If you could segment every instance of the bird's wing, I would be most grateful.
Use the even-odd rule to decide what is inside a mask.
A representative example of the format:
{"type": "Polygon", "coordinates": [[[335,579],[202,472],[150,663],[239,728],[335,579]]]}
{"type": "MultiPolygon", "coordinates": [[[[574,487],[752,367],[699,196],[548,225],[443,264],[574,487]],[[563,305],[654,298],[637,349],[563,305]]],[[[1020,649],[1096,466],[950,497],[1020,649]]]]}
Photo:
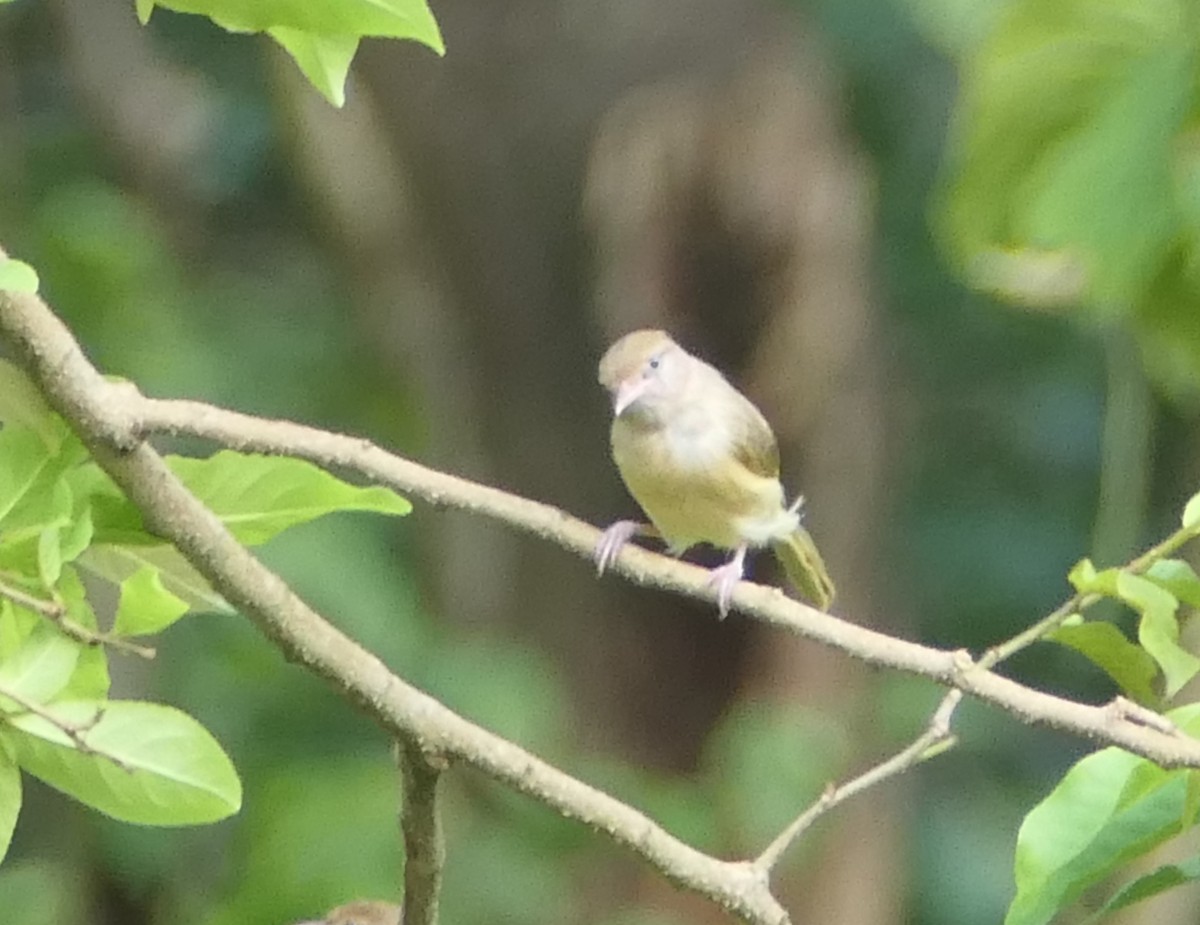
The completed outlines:
{"type": "Polygon", "coordinates": [[[779,475],[779,454],[776,439],[767,421],[751,402],[739,393],[738,397],[745,403],[745,413],[740,415],[738,419],[741,424],[740,433],[735,435],[733,450],[735,458],[751,472],[762,477],[776,479],[779,475]]]}

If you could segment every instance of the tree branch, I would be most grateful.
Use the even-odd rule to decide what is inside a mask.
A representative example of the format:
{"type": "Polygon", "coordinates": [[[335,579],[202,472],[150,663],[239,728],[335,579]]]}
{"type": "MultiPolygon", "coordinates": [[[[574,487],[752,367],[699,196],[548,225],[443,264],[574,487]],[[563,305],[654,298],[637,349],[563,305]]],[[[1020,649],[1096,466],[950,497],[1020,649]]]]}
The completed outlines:
{"type": "Polygon", "coordinates": [[[395,754],[402,781],[402,803],[400,819],[405,846],[403,921],[407,925],[436,925],[438,918],[438,905],[445,855],[444,841],[440,816],[438,788],[445,761],[423,751],[419,745],[406,740],[396,742],[395,754]]]}
{"type": "MultiPolygon", "coordinates": [[[[769,892],[767,869],[797,835],[830,806],[912,765],[949,733],[939,731],[940,708],[927,732],[904,751],[819,800],[780,835],[782,847],[767,849],[757,863],[724,862],[696,851],[629,806],[561,772],[517,746],[470,723],[394,675],[380,661],[321,618],[234,539],[217,518],[192,496],[143,438],[152,433],[188,434],[211,439],[236,449],[297,456],[325,466],[356,470],[371,480],[432,502],[490,516],[589,558],[600,533],[591,526],[552,507],[417,465],[363,440],[280,421],[264,420],[198,403],[147,399],[128,383],[109,383],[91,366],[66,328],[37,297],[0,292],[0,332],[51,404],[79,434],[97,461],[142,512],[147,528],[171,542],[230,603],[248,616],[285,654],[327,680],[396,736],[425,750],[461,760],[568,816],[598,829],[636,853],[678,885],[712,899],[747,923],[785,925],[788,916],[769,892]]],[[[742,582],[732,595],[735,608],[764,622],[823,643],[871,663],[918,674],[1007,710],[1027,722],[1049,725],[1124,748],[1167,767],[1200,767],[1200,742],[1165,722],[1153,722],[1119,703],[1092,706],[1046,694],[993,673],[964,651],[940,650],[882,634],[788,599],[780,590],[742,582]]],[[[639,548],[626,547],[612,567],[636,582],[707,600],[714,598],[704,570],[639,548]]],[[[952,693],[944,701],[946,722],[959,695],[952,693]]],[[[991,665],[1008,651],[985,655],[991,665]]],[[[1018,648],[1033,640],[1023,633],[1018,648]]]]}
{"type": "MultiPolygon", "coordinates": [[[[518,746],[467,721],[390,672],[380,660],[323,619],[233,537],[216,516],[190,494],[153,448],[139,440],[136,410],[142,400],[129,384],[109,384],[88,362],[64,325],[34,296],[0,291],[0,334],[39,385],[50,404],[73,426],[96,460],[141,511],[147,528],[173,544],[228,602],[247,616],[289,659],[305,665],[380,723],[391,735],[464,762],[561,813],[602,832],[635,853],[677,885],[707,897],[750,925],[789,925],[788,915],[770,893],[768,881],[752,865],[715,859],[678,840],[637,810],[549,765],[518,746]]],[[[527,503],[513,497],[511,504],[518,509],[527,503]]]]}
{"type": "Polygon", "coordinates": [[[81,644],[94,647],[102,645],[148,659],[155,658],[155,650],[122,638],[90,630],[69,617],[65,606],[55,601],[47,601],[29,594],[0,580],[0,598],[5,598],[17,605],[41,616],[56,626],[64,634],[81,644]]]}
{"type": "Polygon", "coordinates": [[[768,873],[778,862],[789,847],[823,815],[839,804],[863,791],[905,771],[926,760],[940,754],[955,743],[950,728],[952,714],[963,696],[960,690],[951,690],[945,695],[932,716],[926,730],[915,740],[899,752],[857,777],[841,785],[830,785],[819,798],[780,833],[754,861],[754,866],[768,873]]]}
{"type": "MultiPolygon", "coordinates": [[[[7,685],[0,685],[0,697],[10,700],[18,706],[19,710],[39,717],[59,730],[71,740],[77,750],[83,753],[101,757],[127,772],[132,773],[132,768],[120,758],[102,749],[97,748],[88,743],[85,735],[103,719],[104,711],[102,707],[98,708],[93,716],[87,723],[77,724],[63,719],[47,707],[26,697],[7,685]]],[[[13,714],[0,710],[0,719],[5,719],[13,714]]]]}
{"type": "MultiPolygon", "coordinates": [[[[283,421],[261,419],[196,402],[148,399],[126,384],[115,398],[118,404],[110,437],[115,442],[135,443],[138,436],[154,433],[202,437],[235,449],[304,458],[321,465],[356,471],[373,481],[439,505],[458,508],[499,520],[589,559],[601,534],[594,527],[553,507],[428,468],[385,451],[368,441],[283,421]]],[[[1041,692],[1000,676],[973,661],[969,653],[935,649],[887,635],[825,613],[786,596],[781,590],[740,581],[732,597],[733,609],[795,634],[813,639],[871,663],[924,676],[998,706],[1026,721],[1059,728],[1094,740],[1118,745],[1167,767],[1183,766],[1200,767],[1200,742],[1182,733],[1167,735],[1124,720],[1101,705],[1087,705],[1041,692]]],[[[634,546],[626,546],[611,568],[636,582],[704,600],[715,600],[707,572],[690,564],[634,546]]],[[[1058,611],[1007,646],[986,655],[991,665],[1041,637],[1066,615],[1058,611]]]]}

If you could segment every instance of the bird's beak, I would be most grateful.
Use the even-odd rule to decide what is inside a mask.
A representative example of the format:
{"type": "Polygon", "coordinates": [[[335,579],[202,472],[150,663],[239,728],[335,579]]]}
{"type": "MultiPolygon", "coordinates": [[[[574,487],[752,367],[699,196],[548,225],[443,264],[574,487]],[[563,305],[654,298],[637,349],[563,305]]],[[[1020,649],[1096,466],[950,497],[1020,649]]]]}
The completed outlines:
{"type": "Polygon", "coordinates": [[[632,404],[639,399],[646,388],[649,381],[639,376],[622,381],[618,386],[613,397],[613,403],[614,415],[618,417],[632,404]]]}

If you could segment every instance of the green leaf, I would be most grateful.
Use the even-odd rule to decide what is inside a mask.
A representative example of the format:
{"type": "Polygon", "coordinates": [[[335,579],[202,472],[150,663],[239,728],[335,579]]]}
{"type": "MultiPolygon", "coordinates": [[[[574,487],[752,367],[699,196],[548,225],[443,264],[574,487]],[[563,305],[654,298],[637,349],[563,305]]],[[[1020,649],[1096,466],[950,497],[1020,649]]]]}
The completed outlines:
{"type": "Polygon", "coordinates": [[[29,265],[21,261],[11,258],[0,257],[0,290],[33,294],[38,291],[39,283],[36,271],[29,265]]]}
{"type": "Polygon", "coordinates": [[[397,494],[381,486],[357,487],[340,480],[305,460],[240,453],[224,450],[204,459],[169,457],[168,464],[185,484],[225,525],[243,543],[257,546],[288,528],[337,511],[362,511],[402,516],[411,510],[411,505],[397,494]]]}
{"type": "Polygon", "coordinates": [[[54,587],[60,577],[63,564],[61,554],[61,526],[56,524],[43,529],[38,538],[37,556],[39,576],[44,586],[48,588],[54,587]]]}
{"type": "Polygon", "coordinates": [[[0,358],[0,422],[24,426],[38,433],[51,451],[57,451],[67,432],[65,425],[53,412],[29,377],[20,368],[0,358]]]}
{"type": "Polygon", "coordinates": [[[8,851],[22,803],[22,792],[19,768],[0,749],[0,862],[2,862],[8,851]]]}
{"type": "Polygon", "coordinates": [[[1066,775],[1050,795],[1027,815],[1019,831],[1014,866],[1017,892],[1005,919],[1005,925],[1043,925],[1082,895],[1087,888],[1109,876],[1119,866],[1143,854],[1179,832],[1187,795],[1188,771],[1165,771],[1142,759],[1113,747],[1083,758],[1066,775]]]}
{"type": "MultiPolygon", "coordinates": [[[[969,47],[961,63],[960,92],[940,218],[942,240],[971,278],[982,260],[995,253],[1065,254],[1082,272],[1081,297],[1096,312],[1131,311],[1144,297],[1183,229],[1175,169],[1196,78],[1196,58],[1187,5],[1180,0],[1014,0],[1003,7],[996,24],[983,42],[969,47]]],[[[1009,295],[1020,300],[1028,295],[1018,289],[1009,295]]]]}
{"type": "Polygon", "coordinates": [[[53,457],[38,432],[27,427],[10,424],[0,430],[0,526],[5,526],[5,520],[38,482],[38,478],[53,457]]]}
{"type": "Polygon", "coordinates": [[[153,0],[142,0],[145,11],[139,6],[139,14],[148,17],[151,6],[207,16],[224,29],[233,32],[262,32],[281,27],[322,36],[368,36],[417,40],[442,55],[444,47],[440,32],[425,0],[276,0],[270,3],[247,3],[243,0],[153,0]]]}
{"type": "Polygon", "coordinates": [[[1139,877],[1122,888],[1092,917],[1091,921],[1096,921],[1112,913],[1159,894],[1171,888],[1200,879],[1200,857],[1194,857],[1179,863],[1164,865],[1149,873],[1139,877]]]}
{"type": "Polygon", "coordinates": [[[1140,703],[1153,706],[1159,702],[1153,684],[1158,675],[1158,667],[1153,658],[1142,648],[1130,642],[1116,626],[1103,620],[1061,625],[1046,638],[1078,651],[1103,670],[1131,697],[1140,703]]]}
{"type": "Polygon", "coordinates": [[[1162,44],[1151,53],[1133,60],[1111,76],[1115,84],[1076,127],[1055,139],[1022,181],[1023,210],[1015,218],[1016,239],[1046,250],[1067,249],[1079,255],[1089,277],[1089,300],[1103,309],[1116,306],[1125,311],[1145,295],[1168,254],[1179,223],[1174,207],[1174,181],[1171,173],[1173,145],[1186,114],[1195,76],[1192,49],[1162,44]]]}
{"type": "Polygon", "coordinates": [[[1166,697],[1171,697],[1200,670],[1200,659],[1179,646],[1179,628],[1176,616],[1178,602],[1174,596],[1148,579],[1122,571],[1117,576],[1117,592],[1119,597],[1140,613],[1138,636],[1141,644],[1160,666],[1164,674],[1166,697]]]}
{"type": "MultiPolygon", "coordinates": [[[[361,511],[399,516],[409,513],[412,505],[394,492],[381,486],[357,487],[336,478],[308,461],[223,450],[207,458],[167,457],[169,467],[242,543],[260,545],[287,528],[339,511],[361,511]]],[[[163,543],[144,529],[139,512],[99,468],[88,464],[71,473],[70,482],[76,494],[88,500],[92,507],[97,543],[126,546],[163,543]]]]}
{"type": "Polygon", "coordinates": [[[1194,608],[1200,608],[1200,578],[1187,562],[1177,559],[1165,559],[1154,563],[1145,573],[1145,577],[1171,594],[1180,601],[1194,608]]]}
{"type": "Polygon", "coordinates": [[[290,54],[309,81],[334,107],[341,108],[345,102],[345,85],[351,64],[359,44],[359,37],[352,35],[322,35],[280,26],[268,30],[270,36],[290,54]]]}
{"type": "Polygon", "coordinates": [[[1110,568],[1097,572],[1090,559],[1085,558],[1076,564],[1068,574],[1068,579],[1077,592],[1084,594],[1097,594],[1113,597],[1117,596],[1117,582],[1118,568],[1110,568]]]}
{"type": "Polygon", "coordinates": [[[80,751],[69,736],[44,718],[27,714],[7,717],[7,726],[0,729],[0,739],[20,768],[72,797],[116,819],[137,824],[168,826],[202,824],[225,818],[240,809],[241,786],[231,763],[212,736],[190,716],[165,705],[131,701],[78,700],[54,703],[52,709],[56,718],[81,730],[91,753],[80,751]]]}
{"type": "Polygon", "coordinates": [[[1182,515],[1181,522],[1183,528],[1192,531],[1200,530],[1200,492],[1190,498],[1186,505],[1182,515]]]}
{"type": "Polygon", "coordinates": [[[81,650],[80,645],[43,621],[22,641],[13,654],[0,661],[0,690],[8,691],[38,703],[49,702],[65,688],[75,669],[81,650]]]}
{"type": "Polygon", "coordinates": [[[156,571],[165,590],[187,603],[193,611],[231,613],[232,608],[183,557],[174,547],[163,545],[130,547],[107,544],[97,544],[88,548],[79,559],[80,567],[119,586],[141,570],[147,568],[156,571]]]}
{"type": "Polygon", "coordinates": [[[149,566],[144,566],[121,583],[120,599],[114,625],[114,632],[123,635],[143,635],[157,632],[172,624],[188,611],[190,604],[165,588],[159,570],[149,566]]]}
{"type": "MultiPolygon", "coordinates": [[[[77,664],[66,687],[57,695],[64,699],[101,699],[107,696],[111,683],[108,668],[107,654],[102,646],[80,646],[77,664]]],[[[67,610],[68,617],[86,629],[95,631],[99,629],[97,618],[88,600],[86,591],[75,568],[68,565],[64,570],[57,590],[67,610]]]]}

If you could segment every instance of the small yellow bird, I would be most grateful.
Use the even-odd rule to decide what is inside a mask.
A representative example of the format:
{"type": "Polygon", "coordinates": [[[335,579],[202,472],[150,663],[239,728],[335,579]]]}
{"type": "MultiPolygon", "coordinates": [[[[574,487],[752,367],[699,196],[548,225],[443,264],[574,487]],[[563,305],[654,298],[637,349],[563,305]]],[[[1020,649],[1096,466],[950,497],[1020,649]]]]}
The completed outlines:
{"type": "Polygon", "coordinates": [[[605,531],[593,555],[601,574],[633,535],[660,536],[676,556],[699,542],[734,551],[730,561],[713,570],[710,583],[716,585],[720,616],[727,615],[732,591],[742,576],[748,548],[770,546],[795,589],[824,610],[831,604],[835,590],[810,534],[800,525],[801,498],[788,508],[779,478],[778,446],[772,430],[760,411],[712,366],[685,351],[661,330],[638,330],[616,341],[600,361],[599,380],[612,396],[614,416],[611,432],[612,456],[628,489],[653,524],[619,521],[605,531]]]}

